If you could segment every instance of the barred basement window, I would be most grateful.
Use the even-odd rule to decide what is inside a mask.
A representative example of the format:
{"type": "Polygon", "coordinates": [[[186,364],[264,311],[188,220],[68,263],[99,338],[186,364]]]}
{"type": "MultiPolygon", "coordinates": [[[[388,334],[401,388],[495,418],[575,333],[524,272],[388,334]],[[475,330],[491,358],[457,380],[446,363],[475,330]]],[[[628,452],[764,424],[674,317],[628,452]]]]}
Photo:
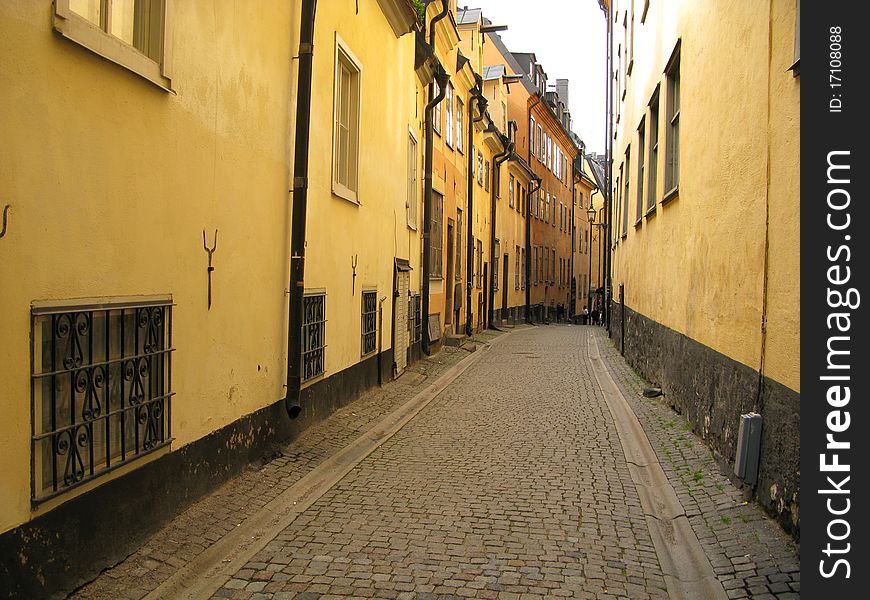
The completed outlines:
{"type": "Polygon", "coordinates": [[[376,347],[377,318],[377,291],[364,291],[362,297],[361,333],[362,339],[362,355],[364,356],[375,351],[376,347]]]}
{"type": "Polygon", "coordinates": [[[302,381],[306,381],[323,374],[325,370],[325,293],[307,293],[303,299],[302,348],[302,381]]]}
{"type": "Polygon", "coordinates": [[[420,342],[422,338],[421,304],[421,298],[419,294],[415,294],[409,297],[409,331],[411,335],[410,341],[412,344],[420,342]]]}
{"type": "Polygon", "coordinates": [[[31,406],[32,410],[32,474],[31,497],[34,502],[44,501],[171,443],[170,418],[171,378],[171,300],[152,301],[76,306],[42,306],[33,308],[31,320],[32,342],[31,406]]]}

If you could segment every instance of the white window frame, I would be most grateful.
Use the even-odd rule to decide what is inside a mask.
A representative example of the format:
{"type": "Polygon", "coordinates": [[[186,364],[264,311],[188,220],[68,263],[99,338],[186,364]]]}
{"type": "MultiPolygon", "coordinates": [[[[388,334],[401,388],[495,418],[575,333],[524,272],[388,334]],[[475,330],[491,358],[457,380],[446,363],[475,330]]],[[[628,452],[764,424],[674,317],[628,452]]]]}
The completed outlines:
{"type": "Polygon", "coordinates": [[[362,64],[338,33],[335,32],[335,49],[333,65],[334,71],[334,91],[332,121],[333,127],[333,138],[331,158],[332,162],[331,170],[332,174],[332,193],[351,202],[359,204],[359,160],[361,135],[360,129],[362,106],[362,64]],[[357,85],[357,106],[355,123],[349,125],[355,126],[354,133],[356,134],[355,155],[349,157],[355,164],[354,188],[337,181],[336,165],[337,139],[338,134],[337,119],[337,114],[339,110],[340,72],[340,62],[343,58],[352,67],[356,69],[357,85]]]}
{"type": "Polygon", "coordinates": [[[408,147],[408,182],[407,209],[407,224],[410,229],[417,230],[418,226],[418,196],[417,192],[418,186],[418,158],[419,154],[418,147],[418,140],[409,126],[408,147]]]}
{"type": "Polygon", "coordinates": [[[162,0],[162,43],[160,61],[152,59],[133,46],[111,34],[112,0],[101,0],[102,24],[98,26],[70,9],[69,0],[53,0],[52,27],[64,37],[88,49],[98,55],[135,73],[166,91],[172,91],[171,82],[172,48],[172,29],[173,15],[172,0],[162,0]]]}
{"type": "Polygon", "coordinates": [[[454,146],[454,108],[453,96],[454,96],[452,84],[448,82],[447,89],[444,101],[446,103],[445,140],[448,147],[453,148],[454,146]]]}
{"type": "Polygon", "coordinates": [[[456,138],[456,149],[461,153],[463,153],[463,143],[464,115],[465,105],[461,98],[457,96],[456,99],[456,130],[455,134],[456,138]]]}

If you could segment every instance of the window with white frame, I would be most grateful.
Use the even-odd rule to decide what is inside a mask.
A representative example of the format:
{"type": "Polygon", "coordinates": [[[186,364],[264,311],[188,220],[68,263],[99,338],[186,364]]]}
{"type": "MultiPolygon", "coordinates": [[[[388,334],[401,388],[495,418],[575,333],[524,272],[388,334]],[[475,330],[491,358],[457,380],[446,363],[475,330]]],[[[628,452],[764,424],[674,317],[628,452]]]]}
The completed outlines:
{"type": "Polygon", "coordinates": [[[521,268],[520,269],[520,288],[525,290],[526,282],[526,261],[525,248],[521,248],[520,251],[521,268]]]}
{"type": "Polygon", "coordinates": [[[513,208],[515,199],[515,189],[514,191],[515,183],[515,178],[513,174],[509,174],[509,207],[513,208]]]}
{"type": "MultiPolygon", "coordinates": [[[[442,106],[443,100],[436,104],[432,112],[433,128],[436,134],[441,134],[442,106]]],[[[440,93],[440,87],[436,80],[434,84],[436,88],[436,98],[440,93]]]]}
{"type": "Polygon", "coordinates": [[[456,100],[456,147],[458,151],[463,152],[463,143],[464,103],[457,95],[456,100]]]}
{"type": "Polygon", "coordinates": [[[647,196],[646,210],[648,213],[655,210],[657,189],[658,151],[659,143],[659,89],[657,86],[649,105],[650,110],[649,133],[649,150],[647,196]]]}
{"type": "Polygon", "coordinates": [[[666,71],[667,87],[667,108],[665,162],[665,184],[666,196],[665,200],[672,196],[679,186],[679,128],[680,106],[680,46],[678,42],[666,71]]]}
{"type": "Polygon", "coordinates": [[[442,253],[444,233],[443,230],[443,196],[437,192],[433,192],[432,203],[432,218],[430,224],[430,278],[435,279],[441,279],[443,270],[443,258],[442,253]]]}
{"type": "Polygon", "coordinates": [[[361,65],[336,32],[335,69],[334,124],[332,190],[334,194],[353,202],[358,202],[359,121],[360,113],[361,65]]]}
{"type": "Polygon", "coordinates": [[[484,178],[484,160],[482,152],[481,153],[479,149],[477,152],[477,181],[479,185],[484,185],[484,178]]]}
{"type": "Polygon", "coordinates": [[[641,222],[643,216],[644,206],[643,195],[644,191],[645,161],[646,157],[645,152],[645,145],[646,141],[645,136],[645,119],[642,117],[638,130],[637,170],[636,195],[636,224],[641,222]]]}
{"type": "Polygon", "coordinates": [[[417,173],[418,163],[417,142],[413,135],[409,133],[408,144],[408,174],[407,205],[407,223],[409,227],[415,230],[417,229],[418,199],[417,196],[417,173]]]}
{"type": "Polygon", "coordinates": [[[622,215],[623,219],[622,224],[622,235],[623,237],[627,235],[628,225],[629,201],[630,196],[629,192],[630,176],[631,171],[630,164],[630,145],[626,150],[625,156],[624,171],[621,169],[624,178],[622,178],[624,189],[622,200],[623,204],[622,211],[622,215]]]}
{"type": "Polygon", "coordinates": [[[445,139],[448,146],[453,148],[454,142],[454,136],[453,89],[452,84],[448,83],[445,98],[443,102],[445,103],[445,139]]]}
{"type": "Polygon", "coordinates": [[[500,241],[497,239],[495,239],[494,254],[495,260],[493,260],[492,269],[492,289],[496,292],[499,288],[499,274],[500,252],[500,241]]]}
{"type": "Polygon", "coordinates": [[[171,58],[171,30],[172,16],[164,0],[54,0],[53,5],[53,28],[63,36],[107,59],[122,66],[167,90],[171,88],[169,63],[171,58]]]}

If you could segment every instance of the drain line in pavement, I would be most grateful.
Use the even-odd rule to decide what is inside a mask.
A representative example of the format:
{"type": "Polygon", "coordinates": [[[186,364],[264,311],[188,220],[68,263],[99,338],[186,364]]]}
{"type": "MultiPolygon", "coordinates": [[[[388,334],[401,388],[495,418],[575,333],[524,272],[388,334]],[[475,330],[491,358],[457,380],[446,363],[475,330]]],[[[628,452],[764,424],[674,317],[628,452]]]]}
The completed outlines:
{"type": "Polygon", "coordinates": [[[171,599],[186,600],[209,598],[255,555],[361,462],[397,432],[420,412],[460,375],[483,356],[492,344],[500,341],[508,335],[504,334],[484,344],[482,351],[475,352],[451,367],[407,402],[388,415],[348,445],[325,460],[302,478],[244,521],[238,527],[210,546],[145,597],[145,600],[171,599]]]}
{"type": "Polygon", "coordinates": [[[686,516],[683,508],[664,472],[640,422],[614,381],[606,364],[600,356],[598,342],[594,334],[588,334],[588,350],[593,372],[613,418],[631,475],[637,489],[650,533],[663,573],[669,595],[673,600],[727,600],[727,596],[686,516]]]}

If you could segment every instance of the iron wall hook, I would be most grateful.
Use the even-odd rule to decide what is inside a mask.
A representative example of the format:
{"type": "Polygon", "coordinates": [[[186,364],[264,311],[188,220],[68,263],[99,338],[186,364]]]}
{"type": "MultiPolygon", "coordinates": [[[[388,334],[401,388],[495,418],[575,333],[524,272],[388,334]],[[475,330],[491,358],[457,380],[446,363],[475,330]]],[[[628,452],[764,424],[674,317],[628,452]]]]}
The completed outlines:
{"type": "Polygon", "coordinates": [[[0,229],[0,238],[2,238],[6,235],[7,231],[8,219],[8,213],[11,206],[8,204],[6,204],[3,210],[2,223],[2,229],[0,229]]]}
{"type": "Polygon", "coordinates": [[[217,246],[218,229],[215,230],[213,245],[210,249],[206,242],[206,233],[203,229],[203,246],[208,256],[208,265],[207,269],[208,275],[208,309],[210,310],[212,303],[212,273],[215,269],[212,265],[212,258],[217,246]]]}

